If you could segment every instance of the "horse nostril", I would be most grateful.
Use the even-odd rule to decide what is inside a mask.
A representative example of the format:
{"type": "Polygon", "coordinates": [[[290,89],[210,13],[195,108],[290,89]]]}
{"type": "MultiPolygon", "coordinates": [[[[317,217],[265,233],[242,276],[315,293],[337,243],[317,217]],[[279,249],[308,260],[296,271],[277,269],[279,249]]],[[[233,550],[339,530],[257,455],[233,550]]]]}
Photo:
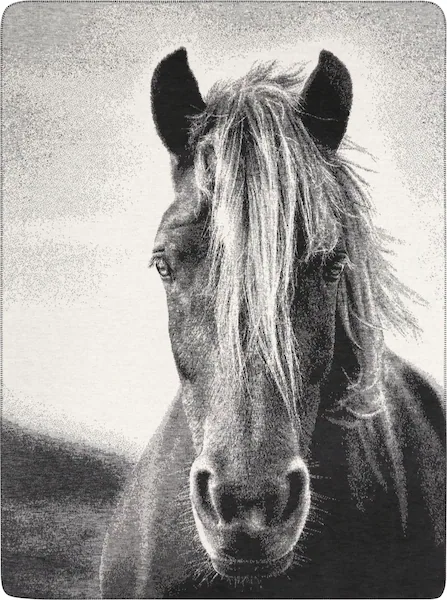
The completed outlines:
{"type": "Polygon", "coordinates": [[[307,482],[305,474],[302,470],[294,470],[287,474],[288,487],[289,493],[287,502],[281,517],[281,521],[284,522],[290,519],[295,512],[303,505],[304,497],[307,487],[307,482]]]}
{"type": "Polygon", "coordinates": [[[278,510],[280,506],[280,501],[278,494],[272,493],[267,493],[264,498],[264,507],[266,524],[270,524],[277,518],[278,514],[278,510]]]}
{"type": "Polygon", "coordinates": [[[208,489],[208,484],[210,477],[210,473],[206,471],[201,471],[196,474],[196,480],[197,490],[199,495],[201,499],[206,499],[209,494],[208,489]]]}
{"type": "Polygon", "coordinates": [[[213,517],[214,515],[214,509],[212,503],[210,492],[210,484],[211,472],[204,470],[196,472],[194,479],[193,498],[195,501],[196,509],[201,512],[213,517]]]}
{"type": "Polygon", "coordinates": [[[221,493],[219,498],[217,502],[218,506],[218,511],[220,515],[223,522],[229,524],[237,518],[238,514],[238,504],[236,500],[235,496],[230,493],[221,493]]]}

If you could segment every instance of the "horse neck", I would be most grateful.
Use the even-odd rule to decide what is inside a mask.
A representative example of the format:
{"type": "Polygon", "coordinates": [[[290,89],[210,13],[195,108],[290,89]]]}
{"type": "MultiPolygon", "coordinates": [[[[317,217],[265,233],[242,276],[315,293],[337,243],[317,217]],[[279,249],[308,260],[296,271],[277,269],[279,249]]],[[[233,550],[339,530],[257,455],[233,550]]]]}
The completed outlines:
{"type": "Polygon", "coordinates": [[[401,457],[399,448],[393,436],[392,426],[388,414],[381,414],[369,419],[353,421],[344,423],[331,421],[326,418],[324,412],[319,414],[314,433],[310,455],[310,463],[315,466],[316,481],[315,488],[326,496],[337,499],[339,505],[364,514],[375,512],[378,498],[388,497],[386,502],[395,508],[396,519],[405,527],[407,509],[406,505],[405,484],[402,480],[401,457]]]}

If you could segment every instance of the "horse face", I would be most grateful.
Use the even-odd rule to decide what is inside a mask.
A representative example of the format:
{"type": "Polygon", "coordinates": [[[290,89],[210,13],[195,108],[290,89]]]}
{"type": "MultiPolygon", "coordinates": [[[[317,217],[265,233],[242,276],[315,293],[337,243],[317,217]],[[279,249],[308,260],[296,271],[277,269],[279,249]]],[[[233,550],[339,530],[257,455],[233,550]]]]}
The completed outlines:
{"type": "Polygon", "coordinates": [[[237,389],[228,383],[228,374],[219,367],[221,351],[218,346],[213,298],[208,286],[209,271],[207,218],[194,222],[194,212],[188,214],[185,208],[196,193],[193,172],[187,172],[177,180],[176,201],[166,213],[156,239],[154,257],[166,290],[171,344],[182,386],[184,406],[197,454],[190,476],[192,506],[199,534],[216,570],[222,574],[239,576],[244,574],[271,575],[286,568],[292,559],[291,552],[304,527],[310,504],[309,474],[304,459],[316,418],[319,400],[319,387],[331,363],[334,342],[336,291],[336,282],[325,280],[325,265],[320,262],[297,266],[293,315],[294,331],[301,357],[302,402],[299,408],[300,429],[290,417],[264,366],[256,356],[247,360],[247,385],[237,389]]]}
{"type": "MultiPolygon", "coordinates": [[[[172,109],[171,83],[176,93],[176,112],[183,98],[187,99],[187,114],[204,109],[196,83],[186,63],[186,54],[181,51],[164,60],[156,71],[153,83],[153,103],[155,120],[163,141],[174,156],[173,165],[175,201],[164,215],[155,242],[153,259],[165,286],[169,316],[169,329],[173,353],[181,382],[183,403],[197,455],[190,472],[190,491],[192,508],[199,536],[217,572],[228,577],[253,576],[258,577],[271,576],[286,569],[291,563],[293,550],[304,528],[310,505],[309,474],[305,459],[317,415],[321,384],[331,365],[334,341],[337,284],[336,263],[317,259],[306,261],[294,260],[288,334],[299,352],[300,377],[299,402],[290,408],[281,393],[263,354],[256,345],[243,344],[243,370],[232,371],[226,349],[219,341],[219,314],[210,275],[213,267],[210,252],[213,232],[210,226],[210,208],[201,204],[193,163],[182,138],[186,127],[179,127],[180,135],[162,124],[168,120],[164,112],[172,109]],[[178,81],[184,81],[186,88],[179,100],[178,81]],[[162,98],[171,99],[171,106],[163,103],[162,98]]],[[[340,134],[331,134],[321,141],[326,148],[336,147],[335,139],[344,133],[345,124],[340,134]]],[[[242,309],[237,317],[242,329],[247,316],[242,309]]],[[[304,93],[312,96],[314,90],[308,86],[304,93]]],[[[313,76],[321,84],[321,72],[313,76]]],[[[256,307],[247,307],[247,311],[256,311],[256,307]]]]}

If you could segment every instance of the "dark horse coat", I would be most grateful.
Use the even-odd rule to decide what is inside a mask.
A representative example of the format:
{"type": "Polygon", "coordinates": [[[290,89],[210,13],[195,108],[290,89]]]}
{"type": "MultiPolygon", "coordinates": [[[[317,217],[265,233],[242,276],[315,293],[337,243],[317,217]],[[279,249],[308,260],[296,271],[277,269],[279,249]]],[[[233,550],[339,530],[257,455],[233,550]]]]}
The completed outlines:
{"type": "Polygon", "coordinates": [[[339,152],[351,108],[352,88],[348,69],[332,54],[322,51],[318,66],[304,85],[296,73],[274,73],[273,66],[259,67],[240,81],[213,89],[204,103],[183,51],[179,50],[160,63],[153,78],[153,112],[158,131],[172,158],[175,201],[164,216],[156,239],[153,260],[166,288],[171,342],[181,382],[179,393],[129,481],[107,535],[100,569],[103,597],[273,597],[288,598],[435,597],[443,592],[445,515],[444,416],[439,395],[426,378],[384,347],[383,328],[411,329],[412,321],[399,298],[405,293],[382,257],[379,232],[372,225],[362,183],[339,152]]]}

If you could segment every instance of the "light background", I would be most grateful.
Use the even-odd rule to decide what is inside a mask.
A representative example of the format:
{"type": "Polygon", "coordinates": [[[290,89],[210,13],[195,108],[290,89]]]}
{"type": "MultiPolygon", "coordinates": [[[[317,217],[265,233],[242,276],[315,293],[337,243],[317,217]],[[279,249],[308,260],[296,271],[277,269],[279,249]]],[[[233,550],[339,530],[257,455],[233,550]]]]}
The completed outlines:
{"type": "Polygon", "coordinates": [[[203,94],[216,79],[243,74],[255,60],[277,59],[287,65],[305,61],[309,73],[315,67],[319,51],[324,48],[336,53],[350,69],[354,85],[354,103],[348,134],[377,157],[375,164],[365,157],[361,161],[378,172],[367,176],[372,186],[378,222],[403,241],[396,248],[394,263],[401,278],[424,297],[429,306],[415,309],[423,330],[420,341],[390,338],[390,345],[441,382],[443,378],[444,112],[444,18],[439,7],[429,3],[165,3],[29,3],[12,4],[3,16],[4,303],[4,417],[32,429],[135,456],[142,450],[176,391],[177,378],[170,352],[164,294],[155,272],[146,269],[158,221],[172,199],[168,157],[157,138],[150,114],[150,79],[155,65],[166,54],[184,44],[203,94]]]}

